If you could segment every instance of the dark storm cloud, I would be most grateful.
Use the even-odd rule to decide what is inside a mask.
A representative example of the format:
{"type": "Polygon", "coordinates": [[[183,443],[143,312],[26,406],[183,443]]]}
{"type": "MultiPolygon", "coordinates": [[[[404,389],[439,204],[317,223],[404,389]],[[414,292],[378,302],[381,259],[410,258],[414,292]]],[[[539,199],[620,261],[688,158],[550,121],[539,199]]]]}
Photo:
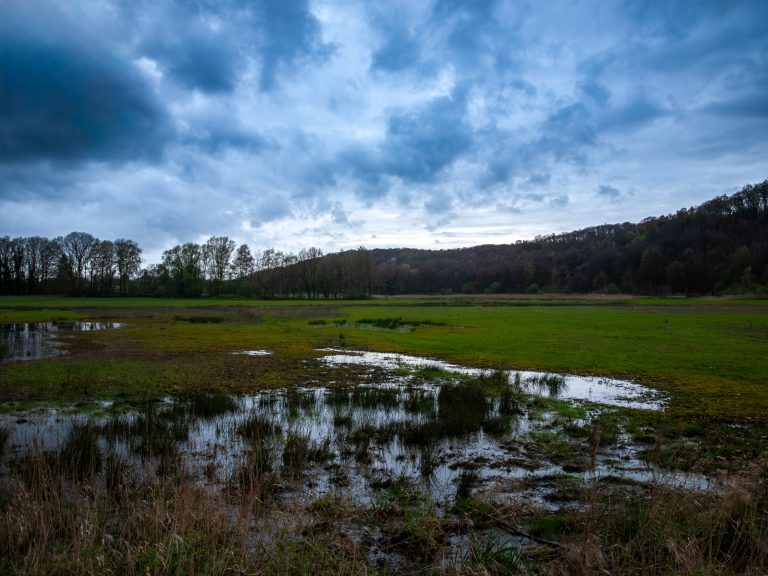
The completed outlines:
{"type": "Polygon", "coordinates": [[[274,88],[281,67],[293,65],[303,60],[323,60],[334,50],[332,46],[322,43],[320,24],[310,11],[308,0],[263,0],[260,7],[263,11],[264,43],[260,50],[262,58],[261,79],[260,83],[262,90],[268,91],[274,88]]]}
{"type": "MultiPolygon", "coordinates": [[[[17,164],[0,162],[0,201],[23,202],[32,196],[55,201],[66,201],[77,187],[72,180],[71,175],[48,162],[21,163],[17,164]]],[[[83,197],[82,192],[78,191],[81,198],[83,197]]]]}
{"type": "Polygon", "coordinates": [[[598,138],[592,118],[587,109],[580,103],[573,103],[556,110],[549,115],[541,127],[541,137],[534,145],[538,151],[546,150],[557,160],[572,160],[582,163],[586,161],[586,148],[593,146],[597,143],[598,138]]]}
{"type": "Polygon", "coordinates": [[[122,7],[126,18],[132,21],[140,40],[138,51],[158,62],[163,72],[184,87],[212,94],[232,92],[252,61],[257,60],[260,66],[260,89],[270,91],[275,88],[279,73],[301,63],[321,60],[329,55],[333,47],[322,42],[319,23],[310,10],[307,0],[286,1],[276,0],[226,0],[219,2],[123,2],[122,7]]]}
{"type": "Polygon", "coordinates": [[[389,116],[385,138],[377,148],[354,146],[344,151],[339,157],[340,163],[361,180],[371,185],[363,194],[381,195],[387,188],[381,184],[385,176],[396,177],[410,183],[433,183],[440,173],[472,147],[472,129],[465,121],[466,91],[458,88],[451,96],[438,97],[414,110],[393,113],[389,116]]]}
{"type": "Polygon", "coordinates": [[[190,129],[179,137],[179,144],[191,146],[206,153],[217,154],[232,149],[238,150],[246,153],[255,154],[268,150],[275,150],[279,148],[278,144],[260,132],[242,125],[232,114],[227,114],[227,110],[215,111],[206,110],[200,116],[192,119],[190,129]]]}
{"type": "Polygon", "coordinates": [[[405,71],[417,71],[423,75],[433,75],[446,65],[451,65],[460,70],[464,78],[481,77],[490,70],[497,72],[508,68],[517,62],[517,51],[519,44],[515,20],[500,20],[497,13],[498,3],[490,0],[480,2],[460,0],[440,0],[434,4],[428,18],[414,23],[405,23],[398,12],[370,9],[384,40],[372,55],[371,66],[372,70],[394,73],[405,71]]]}
{"type": "Polygon", "coordinates": [[[386,139],[383,148],[384,159],[383,163],[388,173],[413,182],[428,182],[433,180],[440,171],[470,149],[472,142],[471,128],[466,124],[464,117],[466,102],[466,95],[462,90],[458,90],[450,97],[439,97],[420,110],[392,115],[389,120],[386,139]]]}
{"type": "Polygon", "coordinates": [[[43,38],[28,34],[26,30],[9,27],[16,22],[6,20],[6,25],[0,24],[0,162],[32,161],[42,159],[68,161],[84,159],[116,160],[148,159],[157,158],[171,134],[168,118],[149,85],[132,64],[107,50],[101,52],[71,43],[67,37],[43,38]]]}
{"type": "Polygon", "coordinates": [[[159,62],[163,70],[184,87],[209,93],[232,92],[244,64],[243,53],[239,52],[235,37],[230,34],[231,30],[215,30],[205,24],[199,13],[184,11],[177,5],[170,5],[168,10],[160,14],[150,33],[145,32],[140,48],[141,53],[159,62]]]}

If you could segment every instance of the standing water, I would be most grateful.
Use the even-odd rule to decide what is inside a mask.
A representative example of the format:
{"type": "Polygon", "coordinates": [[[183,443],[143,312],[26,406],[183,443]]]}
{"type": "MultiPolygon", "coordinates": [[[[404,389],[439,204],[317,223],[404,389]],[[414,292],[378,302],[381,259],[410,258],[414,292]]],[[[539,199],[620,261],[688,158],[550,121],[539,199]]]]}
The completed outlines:
{"type": "Polygon", "coordinates": [[[61,340],[68,333],[114,329],[122,327],[122,323],[112,322],[70,321],[55,321],[51,322],[0,324],[0,361],[5,362],[12,361],[35,360],[57,356],[66,353],[65,345],[61,340]]]}

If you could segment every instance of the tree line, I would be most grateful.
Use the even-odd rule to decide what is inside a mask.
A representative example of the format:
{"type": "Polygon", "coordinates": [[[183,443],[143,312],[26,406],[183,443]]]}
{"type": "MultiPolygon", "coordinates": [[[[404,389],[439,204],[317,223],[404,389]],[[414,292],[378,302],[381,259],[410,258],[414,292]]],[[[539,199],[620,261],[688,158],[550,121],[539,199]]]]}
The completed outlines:
{"type": "Polygon", "coordinates": [[[0,237],[0,294],[56,294],[107,296],[184,297],[233,296],[269,298],[331,298],[364,297],[374,294],[431,293],[611,292],[702,294],[764,290],[768,283],[768,180],[747,186],[734,195],[717,197],[701,205],[637,223],[607,224],[508,245],[488,245],[446,250],[388,249],[358,249],[326,254],[314,246],[292,254],[271,248],[252,252],[248,244],[237,245],[227,236],[213,236],[203,243],[186,242],[163,252],[161,262],[142,268],[142,249],[132,239],[102,240],[82,231],[51,239],[40,237],[0,237]]]}
{"type": "Polygon", "coordinates": [[[732,292],[750,292],[768,287],[768,180],[755,185],[748,185],[734,195],[717,197],[699,206],[680,210],[674,214],[646,219],[639,223],[606,224],[556,235],[543,236],[509,245],[487,245],[461,249],[433,250],[399,249],[373,250],[374,265],[373,292],[382,294],[451,292],[456,293],[621,292],[655,294],[706,294],[732,292]]]}
{"type": "Polygon", "coordinates": [[[140,269],[142,251],[136,242],[127,239],[101,240],[86,232],[72,232],[64,236],[51,239],[38,236],[11,238],[7,236],[0,237],[0,294],[39,294],[60,293],[74,295],[128,295],[131,283],[140,269]]]}
{"type": "Polygon", "coordinates": [[[324,255],[319,248],[302,249],[298,254],[268,248],[261,252],[252,252],[247,243],[237,247],[234,241],[225,236],[213,236],[201,244],[190,242],[175,246],[163,252],[161,262],[142,268],[142,250],[136,242],[127,239],[101,240],[86,232],[72,232],[64,236],[51,239],[40,237],[0,237],[0,294],[62,294],[82,296],[202,297],[231,295],[267,298],[285,297],[328,298],[367,297],[371,292],[371,256],[365,248],[324,255]]]}
{"type": "Polygon", "coordinates": [[[198,297],[230,295],[264,298],[343,298],[366,297],[371,294],[371,257],[369,251],[363,248],[324,255],[321,249],[314,247],[301,250],[296,254],[270,248],[253,253],[246,243],[235,248],[235,243],[227,237],[211,237],[205,244],[187,243],[164,251],[161,263],[144,269],[138,279],[143,294],[155,296],[198,297]]]}

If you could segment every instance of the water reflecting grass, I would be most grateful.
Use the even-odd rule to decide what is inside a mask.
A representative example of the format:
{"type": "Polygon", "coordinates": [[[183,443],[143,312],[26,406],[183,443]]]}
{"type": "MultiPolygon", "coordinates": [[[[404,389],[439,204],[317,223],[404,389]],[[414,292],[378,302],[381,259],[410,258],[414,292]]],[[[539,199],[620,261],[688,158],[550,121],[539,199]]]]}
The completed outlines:
{"type": "Polygon", "coordinates": [[[115,322],[74,321],[52,321],[50,322],[0,324],[0,362],[12,361],[35,360],[57,356],[66,352],[66,347],[60,339],[70,333],[98,331],[120,328],[123,324],[115,322]]]}
{"type": "MultiPolygon", "coordinates": [[[[144,552],[149,542],[165,551],[165,533],[173,535],[185,562],[193,552],[213,557],[229,549],[256,559],[260,571],[321,562],[341,570],[377,572],[498,573],[533,570],[542,559],[541,551],[529,554],[520,543],[564,540],[577,533],[591,543],[587,522],[609,522],[610,516],[597,507],[626,501],[629,514],[646,514],[643,497],[667,490],[698,495],[699,501],[716,502],[719,483],[703,469],[681,469],[674,450],[698,451],[701,439],[688,429],[684,440],[661,444],[674,430],[658,427],[658,414],[553,397],[563,378],[534,378],[498,371],[452,372],[441,367],[398,366],[385,371],[380,381],[342,379],[334,386],[285,388],[241,396],[203,391],[129,405],[96,403],[88,410],[36,407],[0,414],[0,505],[13,521],[4,526],[6,556],[21,566],[25,557],[7,543],[26,541],[15,527],[29,525],[25,503],[32,503],[60,527],[70,516],[79,517],[80,527],[53,540],[36,539],[46,551],[71,541],[68,550],[81,550],[83,521],[105,542],[113,542],[114,520],[77,516],[106,510],[144,538],[139,543],[123,536],[125,558],[144,552]],[[314,552],[324,545],[338,555],[317,557],[314,552]],[[196,543],[204,543],[203,552],[194,552],[196,543]]],[[[752,547],[758,541],[745,532],[739,541],[752,547]]],[[[226,566],[253,566],[239,556],[226,566]]],[[[749,552],[753,562],[761,561],[758,552],[749,552]]],[[[192,562],[198,571],[209,567],[192,562]]]]}

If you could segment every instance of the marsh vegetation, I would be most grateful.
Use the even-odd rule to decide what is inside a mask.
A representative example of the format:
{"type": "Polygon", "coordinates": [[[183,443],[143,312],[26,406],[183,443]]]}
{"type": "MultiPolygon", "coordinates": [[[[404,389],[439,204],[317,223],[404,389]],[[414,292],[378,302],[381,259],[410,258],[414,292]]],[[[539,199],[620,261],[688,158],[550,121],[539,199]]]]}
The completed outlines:
{"type": "MultiPolygon", "coordinates": [[[[508,318],[509,310],[409,306],[395,310],[370,303],[361,308],[256,308],[117,310],[97,317],[125,322],[120,330],[73,334],[64,354],[51,359],[3,364],[0,386],[5,401],[0,408],[0,572],[28,574],[301,574],[762,574],[768,567],[765,425],[756,419],[696,417],[702,401],[668,385],[652,389],[635,381],[513,368],[481,356],[465,363],[451,348],[490,350],[515,347],[523,361],[535,350],[546,367],[545,335],[535,325],[493,324],[493,317],[508,318]],[[365,343],[369,347],[443,350],[442,359],[355,348],[365,343]],[[524,332],[536,345],[525,349],[518,338],[524,332]],[[214,322],[189,319],[211,316],[214,322]]],[[[605,345],[621,362],[623,337],[629,350],[644,339],[628,335],[636,324],[621,311],[628,336],[620,336],[602,307],[586,317],[581,309],[557,311],[557,343],[566,338],[575,347],[574,319],[589,318],[611,334],[605,345]]],[[[760,343],[763,317],[729,315],[740,348],[760,343]]],[[[681,315],[653,325],[662,338],[668,325],[682,344],[681,315]]],[[[18,310],[9,317],[51,313],[18,310]]],[[[570,362],[578,356],[563,347],[561,356],[570,362]]],[[[734,396],[730,402],[745,406],[746,397],[734,396]]],[[[625,363],[610,372],[628,374],[625,363]]],[[[750,398],[758,413],[761,395],[750,398]]],[[[540,324],[549,316],[537,310],[540,324]]]]}
{"type": "Polygon", "coordinates": [[[613,573],[634,573],[639,560],[644,573],[663,571],[674,554],[680,555],[675,566],[696,566],[732,573],[765,567],[765,491],[762,460],[724,477],[713,462],[674,457],[675,452],[697,452],[702,441],[694,432],[681,441],[661,439],[670,431],[656,412],[556,398],[565,381],[564,377],[488,371],[449,371],[434,363],[377,371],[378,382],[339,381],[332,386],[291,387],[238,397],[221,393],[197,393],[136,403],[104,402],[80,407],[17,410],[2,416],[3,555],[8,568],[22,573],[156,573],[225,573],[236,568],[276,574],[320,566],[320,573],[403,572],[519,574],[550,570],[609,570],[613,573]],[[678,517],[681,502],[696,501],[699,518],[709,518],[706,530],[678,517]],[[653,534],[660,529],[666,536],[662,542],[653,534]]]}

